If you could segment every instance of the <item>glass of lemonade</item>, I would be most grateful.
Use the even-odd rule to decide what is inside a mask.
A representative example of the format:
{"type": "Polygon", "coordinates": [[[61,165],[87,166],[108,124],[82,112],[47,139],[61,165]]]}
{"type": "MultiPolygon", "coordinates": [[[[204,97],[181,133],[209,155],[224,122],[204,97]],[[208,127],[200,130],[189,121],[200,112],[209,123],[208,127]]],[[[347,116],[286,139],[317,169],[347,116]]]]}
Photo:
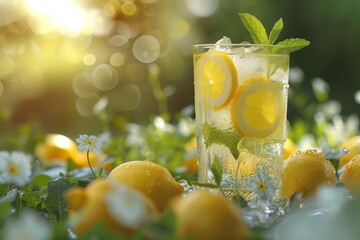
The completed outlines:
{"type": "Polygon", "coordinates": [[[259,174],[271,180],[274,187],[271,198],[278,198],[281,184],[281,177],[283,157],[283,147],[286,137],[286,124],[288,89],[289,61],[289,52],[283,51],[282,46],[247,44],[205,44],[193,46],[195,100],[196,130],[199,160],[199,181],[203,183],[216,183],[216,176],[214,176],[214,167],[221,170],[221,177],[220,186],[221,190],[230,196],[234,195],[235,191],[247,200],[252,198],[253,194],[252,180],[259,174]]]}

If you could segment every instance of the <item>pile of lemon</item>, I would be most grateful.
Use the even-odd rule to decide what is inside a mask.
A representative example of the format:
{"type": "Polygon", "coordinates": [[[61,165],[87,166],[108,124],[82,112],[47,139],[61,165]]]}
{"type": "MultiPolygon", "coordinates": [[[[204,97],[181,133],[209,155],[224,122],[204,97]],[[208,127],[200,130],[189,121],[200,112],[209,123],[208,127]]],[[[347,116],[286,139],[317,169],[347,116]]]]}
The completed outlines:
{"type": "Polygon", "coordinates": [[[302,193],[305,198],[313,195],[317,191],[320,186],[327,185],[334,186],[337,184],[341,184],[351,191],[355,193],[360,191],[360,136],[355,136],[350,138],[342,144],[341,148],[346,148],[349,152],[341,157],[339,160],[339,171],[340,177],[336,180],[336,171],[332,163],[324,157],[322,153],[315,150],[300,151],[296,151],[296,147],[291,140],[287,140],[284,150],[284,162],[282,178],[282,190],[281,190],[283,197],[291,198],[292,195],[298,192],[302,193]]]}
{"type": "MultiPolygon", "coordinates": [[[[66,194],[65,199],[70,209],[70,217],[72,224],[72,229],[78,236],[82,236],[97,224],[103,223],[114,232],[123,235],[131,234],[143,226],[150,221],[154,221],[167,211],[171,211],[175,214],[176,230],[174,234],[174,239],[188,239],[188,237],[193,237],[200,240],[216,240],[220,239],[237,240],[245,239],[248,234],[248,230],[242,218],[238,208],[222,196],[206,191],[196,191],[183,195],[184,187],[176,181],[168,170],[162,166],[150,161],[130,161],[122,164],[113,169],[106,178],[97,179],[93,181],[86,187],[75,187],[69,190],[66,194]],[[144,207],[143,219],[141,219],[135,227],[129,227],[126,223],[114,218],[106,200],[109,193],[116,191],[114,183],[118,183],[132,191],[137,193],[144,207]]],[[[153,239],[152,236],[147,236],[147,239],[153,239]]],[[[118,204],[126,204],[120,200],[118,204]]]]}

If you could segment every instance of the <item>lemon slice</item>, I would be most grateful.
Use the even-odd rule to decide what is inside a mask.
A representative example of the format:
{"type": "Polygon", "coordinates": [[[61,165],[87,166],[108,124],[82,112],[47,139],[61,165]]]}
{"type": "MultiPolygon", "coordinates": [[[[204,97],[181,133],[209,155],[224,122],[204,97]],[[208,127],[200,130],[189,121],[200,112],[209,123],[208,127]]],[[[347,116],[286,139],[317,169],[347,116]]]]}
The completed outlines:
{"type": "Polygon", "coordinates": [[[236,91],[237,85],[237,74],[236,69],[230,57],[223,53],[215,51],[210,51],[201,55],[195,63],[195,83],[198,84],[198,92],[200,99],[200,101],[204,103],[206,107],[218,110],[223,108],[228,105],[234,95],[236,91]]]}
{"type": "Polygon", "coordinates": [[[263,76],[257,76],[245,81],[243,85],[239,86],[238,90],[235,95],[231,108],[232,119],[235,129],[244,135],[257,138],[265,138],[275,131],[283,121],[285,110],[285,102],[283,90],[283,86],[279,83],[271,81],[263,76]]]}

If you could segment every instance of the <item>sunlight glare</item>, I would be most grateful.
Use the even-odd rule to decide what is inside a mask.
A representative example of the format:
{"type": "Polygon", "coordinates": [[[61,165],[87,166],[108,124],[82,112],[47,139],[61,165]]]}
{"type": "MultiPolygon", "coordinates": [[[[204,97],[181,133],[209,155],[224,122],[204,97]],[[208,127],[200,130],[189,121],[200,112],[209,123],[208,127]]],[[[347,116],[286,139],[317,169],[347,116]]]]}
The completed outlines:
{"type": "Polygon", "coordinates": [[[61,33],[69,37],[74,37],[80,34],[84,27],[84,11],[80,7],[75,5],[73,0],[64,0],[60,1],[56,0],[28,0],[28,7],[33,16],[38,19],[42,22],[46,22],[47,24],[52,25],[61,33]]]}

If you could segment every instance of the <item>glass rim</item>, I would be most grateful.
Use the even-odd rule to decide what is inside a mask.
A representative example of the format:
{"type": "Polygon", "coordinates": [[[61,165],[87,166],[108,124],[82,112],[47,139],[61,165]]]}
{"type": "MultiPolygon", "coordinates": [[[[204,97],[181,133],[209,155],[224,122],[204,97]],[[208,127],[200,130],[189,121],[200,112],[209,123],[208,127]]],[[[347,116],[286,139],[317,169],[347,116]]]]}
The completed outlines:
{"type": "Polygon", "coordinates": [[[243,48],[247,49],[252,48],[257,48],[257,49],[253,51],[245,52],[242,54],[255,55],[263,54],[272,55],[290,55],[289,48],[288,46],[280,45],[263,44],[241,43],[229,43],[221,44],[214,43],[210,44],[197,44],[193,45],[193,50],[194,52],[199,51],[205,51],[213,49],[218,50],[218,51],[230,54],[236,53],[239,48],[243,48]],[[215,49],[218,47],[228,48],[223,51],[220,49],[215,49]]]}

